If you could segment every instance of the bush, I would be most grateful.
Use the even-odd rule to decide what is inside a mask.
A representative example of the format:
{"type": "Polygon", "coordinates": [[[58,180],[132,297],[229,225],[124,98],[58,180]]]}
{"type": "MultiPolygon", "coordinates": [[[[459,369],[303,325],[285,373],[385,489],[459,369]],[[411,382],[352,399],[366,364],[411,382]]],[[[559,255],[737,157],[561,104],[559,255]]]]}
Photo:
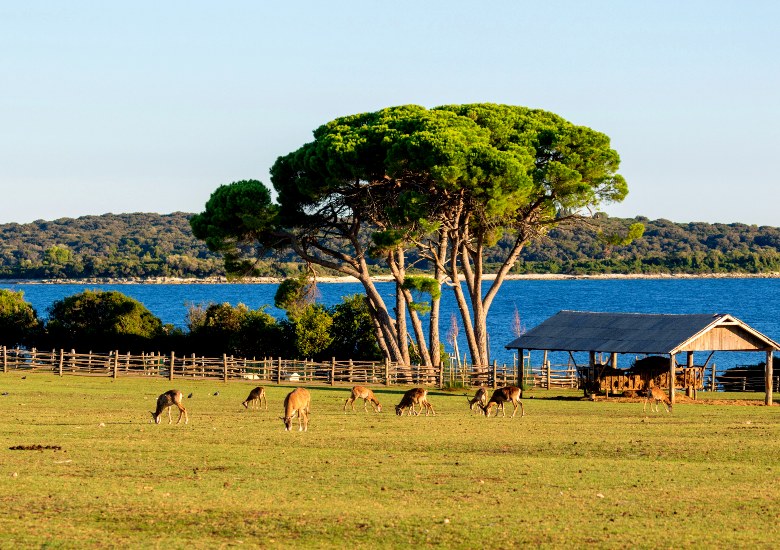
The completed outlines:
{"type": "Polygon", "coordinates": [[[33,306],[24,300],[23,291],[16,292],[0,288],[0,344],[9,347],[25,346],[30,345],[41,335],[42,325],[33,306]]]}
{"type": "Polygon", "coordinates": [[[155,316],[141,303],[121,293],[114,291],[87,290],[79,294],[65,298],[54,303],[49,310],[50,317],[47,326],[49,345],[60,348],[72,348],[80,350],[107,351],[115,350],[130,351],[142,351],[150,349],[164,334],[161,320],[155,316]]]}

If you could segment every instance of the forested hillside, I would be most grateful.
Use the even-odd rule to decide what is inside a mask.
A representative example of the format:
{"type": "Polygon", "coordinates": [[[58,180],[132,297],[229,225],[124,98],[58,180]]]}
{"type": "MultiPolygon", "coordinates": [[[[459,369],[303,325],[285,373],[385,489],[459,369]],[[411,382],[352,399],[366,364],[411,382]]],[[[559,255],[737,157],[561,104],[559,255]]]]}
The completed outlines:
{"type": "MultiPolygon", "coordinates": [[[[224,275],[221,258],[208,250],[204,244],[193,237],[189,224],[190,214],[179,212],[165,215],[142,213],[94,216],[19,224],[0,224],[0,278],[42,279],[46,278],[199,277],[224,275]]],[[[675,223],[663,220],[609,218],[600,214],[587,226],[576,229],[558,228],[542,239],[528,246],[514,271],[520,273],[596,274],[601,273],[756,273],[780,271],[780,229],[739,224],[675,223]],[[627,245],[610,244],[609,236],[626,234],[630,225],[638,222],[645,226],[644,236],[627,245]]],[[[295,269],[295,264],[288,257],[259,263],[259,273],[278,277],[295,269]]],[[[509,240],[508,235],[493,247],[488,262],[497,262],[509,240]]]]}
{"type": "Polygon", "coordinates": [[[0,224],[0,277],[9,278],[155,277],[165,276],[184,277],[200,277],[221,273],[221,259],[193,237],[189,224],[190,214],[178,212],[166,215],[139,213],[81,217],[77,219],[65,218],[52,221],[37,221],[27,224],[0,224]]]}

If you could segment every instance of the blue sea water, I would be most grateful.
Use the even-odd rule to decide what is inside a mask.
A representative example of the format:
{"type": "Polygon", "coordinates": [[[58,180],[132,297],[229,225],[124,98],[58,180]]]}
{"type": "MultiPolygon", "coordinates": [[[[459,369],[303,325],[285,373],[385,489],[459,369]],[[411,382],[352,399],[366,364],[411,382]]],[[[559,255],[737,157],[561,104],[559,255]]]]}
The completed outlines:
{"type": "MultiPolygon", "coordinates": [[[[504,283],[490,310],[488,321],[491,355],[501,363],[512,364],[513,354],[503,347],[514,338],[513,321],[517,309],[524,327],[529,329],[562,309],[577,310],[652,313],[729,313],[776,341],[780,340],[780,279],[618,279],[512,280],[504,283]]],[[[26,298],[43,318],[53,302],[88,289],[116,290],[137,299],[164,322],[185,327],[188,304],[229,303],[235,305],[242,302],[251,308],[268,307],[267,311],[280,319],[284,313],[272,306],[277,285],[271,284],[24,284],[0,283],[0,288],[23,291],[26,298]]],[[[360,283],[320,283],[320,303],[334,306],[343,297],[362,292],[360,283]]],[[[718,352],[713,359],[720,369],[738,364],[755,363],[764,360],[763,354],[718,352]]],[[[444,337],[447,333],[452,314],[459,319],[453,293],[445,289],[443,293],[441,331],[444,337]]],[[[395,287],[390,283],[378,283],[378,287],[391,307],[395,287]]],[[[462,328],[459,337],[461,353],[467,350],[462,328]]],[[[707,358],[697,353],[697,363],[707,358]]]]}

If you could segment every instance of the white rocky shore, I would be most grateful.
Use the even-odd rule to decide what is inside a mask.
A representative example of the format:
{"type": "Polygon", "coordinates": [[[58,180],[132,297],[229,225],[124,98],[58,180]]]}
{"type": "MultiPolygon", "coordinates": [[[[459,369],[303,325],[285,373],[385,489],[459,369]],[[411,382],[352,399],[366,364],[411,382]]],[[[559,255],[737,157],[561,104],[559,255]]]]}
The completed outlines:
{"type": "MultiPolygon", "coordinates": [[[[80,284],[84,285],[97,284],[230,284],[278,284],[283,278],[269,277],[249,277],[238,279],[229,279],[223,276],[201,278],[158,277],[144,278],[96,278],[74,279],[0,279],[0,284],[80,284]]],[[[727,279],[780,278],[780,272],[771,272],[758,274],[744,273],[686,274],[607,274],[585,275],[549,274],[508,274],[505,280],[620,280],[643,279],[727,279]]],[[[319,276],[316,281],[320,283],[344,283],[357,282],[356,278],[350,277],[319,276]]],[[[377,282],[392,281],[392,275],[377,275],[372,278],[377,282]]],[[[492,274],[485,274],[483,280],[491,280],[496,276],[492,274]]]]}

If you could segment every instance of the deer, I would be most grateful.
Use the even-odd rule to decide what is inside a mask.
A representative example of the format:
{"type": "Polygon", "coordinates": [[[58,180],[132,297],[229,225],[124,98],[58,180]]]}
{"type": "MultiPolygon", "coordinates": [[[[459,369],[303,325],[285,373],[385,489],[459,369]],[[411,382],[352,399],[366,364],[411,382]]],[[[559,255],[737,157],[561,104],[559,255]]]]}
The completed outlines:
{"type": "Polygon", "coordinates": [[[488,418],[490,415],[490,411],[493,405],[497,405],[497,412],[499,408],[505,418],[504,404],[508,401],[514,405],[514,411],[510,418],[514,418],[519,404],[522,412],[521,417],[525,415],[524,410],[524,406],[522,402],[522,390],[518,387],[509,385],[495,390],[486,405],[479,406],[488,418]]]}
{"type": "Polygon", "coordinates": [[[382,408],[380,403],[376,398],[372,390],[362,386],[354,386],[351,391],[351,396],[345,401],[344,410],[346,412],[347,405],[351,404],[353,413],[355,411],[354,402],[359,398],[364,400],[364,411],[367,412],[367,403],[370,401],[375,412],[381,412],[382,408]]]}
{"type": "Polygon", "coordinates": [[[259,408],[263,401],[265,401],[265,410],[268,410],[267,400],[266,393],[263,387],[258,386],[251,390],[248,397],[246,399],[242,404],[247,410],[253,403],[255,409],[259,408]]]}
{"type": "Polygon", "coordinates": [[[472,399],[467,398],[470,408],[472,412],[476,410],[482,413],[481,406],[485,405],[487,400],[487,392],[484,387],[480,386],[475,395],[472,399]]]}
{"type": "Polygon", "coordinates": [[[161,417],[164,411],[167,409],[169,417],[169,424],[172,424],[171,409],[174,405],[178,407],[180,413],[177,422],[178,425],[183,415],[185,419],[185,426],[188,422],[188,415],[186,409],[182,404],[182,400],[183,396],[181,391],[173,389],[160,395],[157,400],[156,407],[156,411],[151,413],[153,421],[157,424],[161,424],[161,417]]]}
{"type": "Polygon", "coordinates": [[[405,409],[409,409],[409,415],[419,415],[425,407],[426,410],[426,416],[428,416],[430,411],[435,417],[435,412],[433,407],[427,400],[427,390],[423,388],[414,388],[407,391],[402,398],[401,402],[395,407],[397,416],[402,416],[405,409]],[[416,404],[420,404],[420,409],[418,413],[415,409],[416,404]]]}
{"type": "Polygon", "coordinates": [[[291,431],[292,427],[292,418],[297,413],[298,417],[299,431],[307,431],[310,408],[310,403],[311,399],[310,392],[304,388],[296,388],[285,397],[284,404],[285,416],[279,418],[283,420],[285,427],[285,431],[291,431]]]}
{"type": "Polygon", "coordinates": [[[664,392],[661,388],[655,387],[653,381],[651,380],[645,389],[646,390],[643,408],[643,412],[646,412],[648,400],[652,400],[651,407],[651,411],[654,404],[655,408],[655,412],[658,412],[658,403],[661,402],[664,404],[667,413],[672,413],[672,404],[670,399],[666,392],[664,392]]]}

